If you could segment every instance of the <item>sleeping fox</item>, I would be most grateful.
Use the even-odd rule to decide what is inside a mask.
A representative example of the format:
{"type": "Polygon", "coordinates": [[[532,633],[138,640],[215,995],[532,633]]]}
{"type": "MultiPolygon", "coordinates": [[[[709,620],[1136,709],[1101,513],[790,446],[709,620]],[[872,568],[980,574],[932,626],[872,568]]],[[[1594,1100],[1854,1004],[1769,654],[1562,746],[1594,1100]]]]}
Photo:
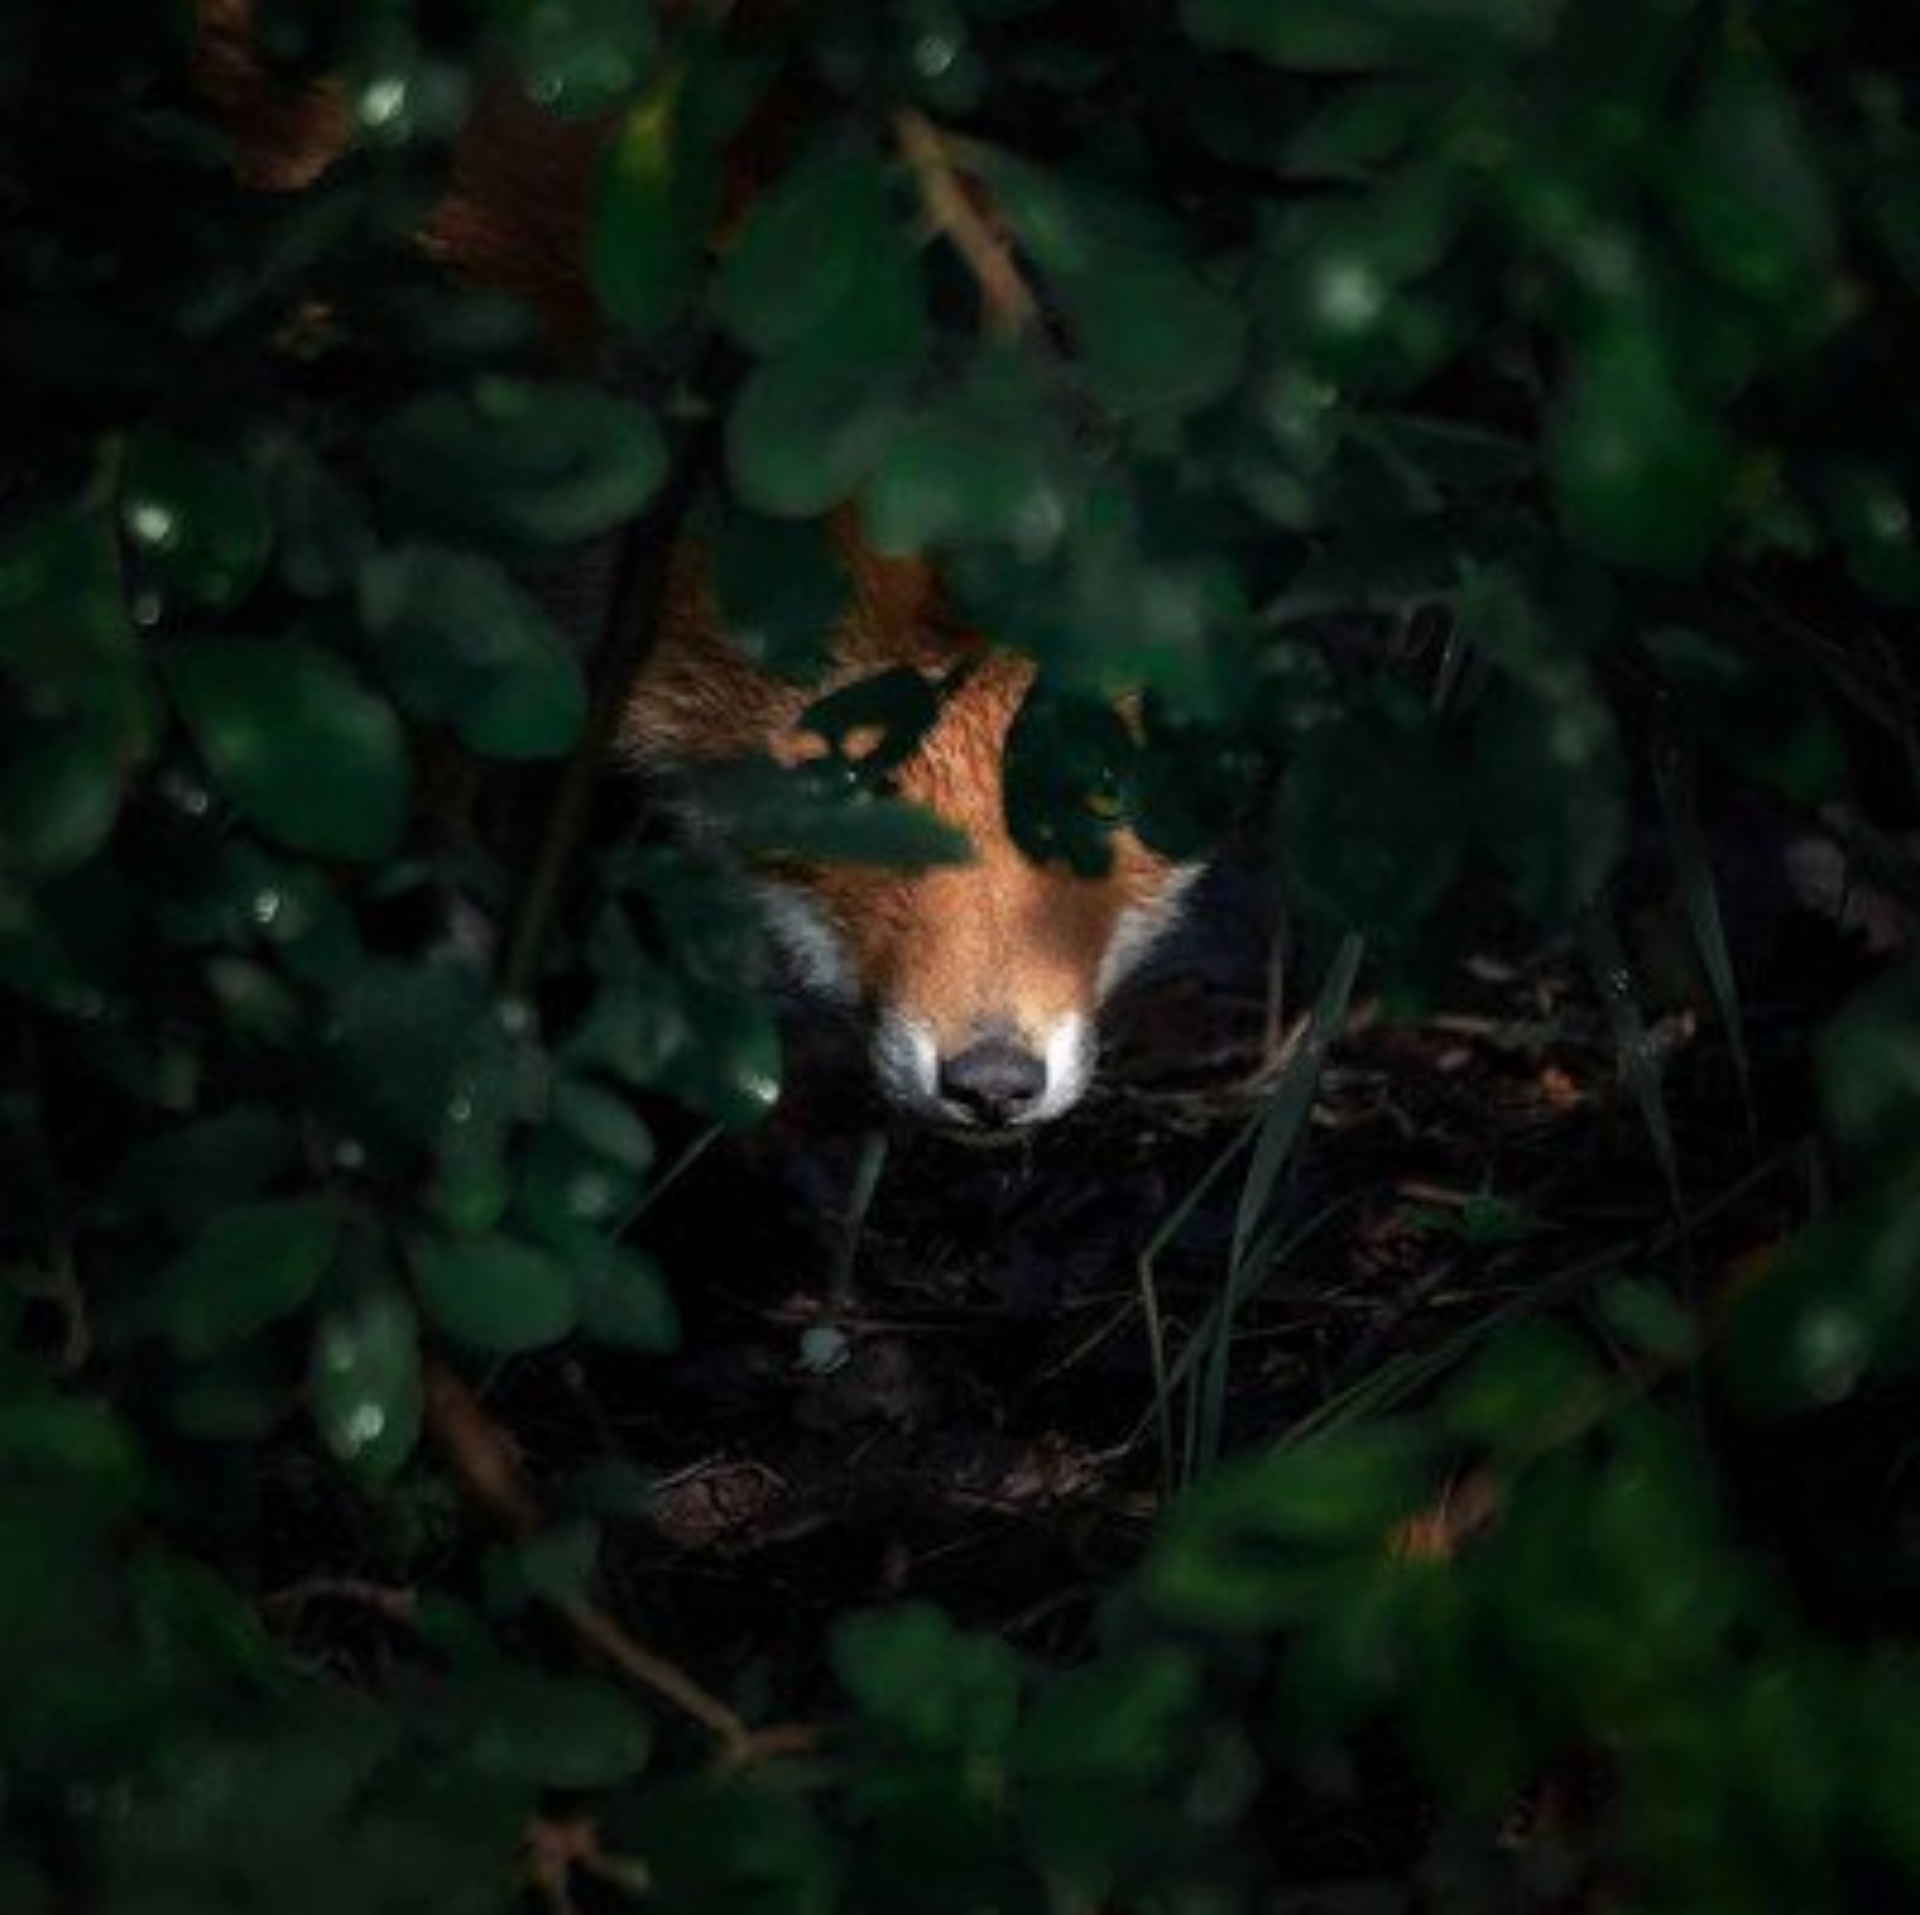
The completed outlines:
{"type": "MultiPolygon", "coordinates": [[[[904,665],[949,684],[937,718],[891,778],[894,789],[965,833],[970,860],[911,872],[846,864],[783,866],[755,878],[773,943],[800,986],[860,1012],[869,1023],[872,1078],[894,1110],[944,1130],[1006,1134],[1056,1118],[1081,1099],[1092,1074],[1101,1001],[1173,921],[1192,869],[1170,865],[1124,829],[1114,834],[1109,872],[1098,879],[1027,859],[1008,834],[1002,771],[1008,732],[1035,675],[1028,661],[954,625],[934,571],[923,559],[879,555],[844,514],[835,532],[851,590],[826,685],[797,686],[756,667],[726,638],[696,545],[675,553],[660,631],[623,719],[622,745],[631,763],[666,770],[759,755],[791,767],[826,749],[801,721],[822,691],[904,665]]],[[[432,220],[424,242],[464,275],[531,299],[559,338],[579,340],[594,324],[582,235],[602,131],[549,121],[519,96],[494,96],[463,140],[452,190],[432,220]]],[[[345,116],[325,88],[289,95],[251,57],[246,0],[202,0],[201,88],[239,138],[243,169],[258,186],[289,191],[311,182],[346,144],[345,116]]]]}

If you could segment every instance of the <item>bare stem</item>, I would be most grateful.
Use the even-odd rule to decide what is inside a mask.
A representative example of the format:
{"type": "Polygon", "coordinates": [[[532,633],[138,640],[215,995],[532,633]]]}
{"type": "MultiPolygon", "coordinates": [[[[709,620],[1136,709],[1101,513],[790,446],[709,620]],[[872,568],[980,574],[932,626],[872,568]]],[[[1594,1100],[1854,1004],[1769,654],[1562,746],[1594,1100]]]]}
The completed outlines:
{"type": "Polygon", "coordinates": [[[1041,306],[1021,271],[1011,247],[982,209],[955,158],[955,149],[948,136],[916,109],[904,109],[894,116],[894,129],[901,153],[914,173],[931,226],[955,248],[978,282],[986,324],[997,335],[1010,339],[1037,325],[1041,306]]]}

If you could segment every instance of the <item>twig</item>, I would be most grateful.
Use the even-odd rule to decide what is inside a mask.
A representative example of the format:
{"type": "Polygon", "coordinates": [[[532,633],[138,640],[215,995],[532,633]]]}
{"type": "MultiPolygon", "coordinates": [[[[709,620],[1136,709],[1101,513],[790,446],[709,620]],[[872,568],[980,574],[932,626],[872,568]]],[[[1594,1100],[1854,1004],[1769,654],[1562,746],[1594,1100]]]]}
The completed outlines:
{"type": "Polygon", "coordinates": [[[418,1595],[414,1590],[346,1576],[316,1576],[259,1597],[259,1608],[269,1617],[299,1613],[314,1601],[338,1601],[371,1610],[385,1620],[403,1628],[413,1628],[418,1622],[418,1595]]]}
{"type": "Polygon", "coordinates": [[[977,205],[955,160],[948,138],[917,109],[904,109],[894,116],[894,129],[901,153],[914,173],[931,226],[957,250],[978,283],[986,325],[998,336],[1011,339],[1037,324],[1042,310],[1005,240],[977,205]]]}
{"type": "MultiPolygon", "coordinates": [[[[594,794],[611,756],[634,685],[651,652],[669,579],[673,551],[714,447],[720,408],[715,404],[677,454],[663,490],[650,509],[624,527],[605,613],[586,725],[562,771],[543,824],[532,867],[515,912],[500,971],[500,992],[508,999],[527,999],[536,988],[552,924],[590,819],[594,794]]],[[[705,369],[694,377],[695,389],[706,394],[717,381],[705,369]]]]}
{"type": "MultiPolygon", "coordinates": [[[[668,1702],[715,1737],[720,1765],[731,1771],[814,1747],[818,1733],[806,1725],[778,1725],[757,1731],[676,1664],[640,1642],[609,1614],[582,1600],[556,1605],[576,1637],[638,1686],[668,1702]]],[[[444,1366],[431,1365],[427,1378],[427,1421],[470,1500],[495,1524],[516,1538],[536,1534],[544,1522],[537,1502],[526,1485],[506,1437],[463,1382],[444,1366]]]]}

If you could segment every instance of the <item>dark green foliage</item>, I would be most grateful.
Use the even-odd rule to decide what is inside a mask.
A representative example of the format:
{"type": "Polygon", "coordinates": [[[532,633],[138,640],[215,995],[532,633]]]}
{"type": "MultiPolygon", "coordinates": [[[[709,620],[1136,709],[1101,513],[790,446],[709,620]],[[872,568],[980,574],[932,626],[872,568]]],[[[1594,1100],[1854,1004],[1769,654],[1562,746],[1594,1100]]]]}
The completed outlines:
{"type": "MultiPolygon", "coordinates": [[[[615,730],[595,668],[636,634],[560,632],[542,591],[596,541],[653,558],[685,522],[706,541],[724,617],[755,659],[805,680],[847,598],[827,515],[852,503],[881,549],[938,556],[961,615],[1041,666],[1009,747],[1010,827],[1032,854],[1099,871],[1116,822],[1180,857],[1271,796],[1269,848],[1311,949],[1337,948],[1335,1014],[1365,938],[1410,989],[1437,976],[1465,911],[1551,937],[1585,922],[1663,1171],[1681,1183],[1606,899],[1660,750],[1834,825],[1909,902],[1912,816],[1920,69],[1892,8],[1635,0],[1194,0],[1156,8],[965,0],[733,9],[582,0],[348,8],[259,0],[261,43],[289,84],[334,76],[353,150],[302,195],[248,191],[188,85],[188,6],[30,0],[0,23],[0,1909],[25,1915],[508,1910],[530,1891],[523,1839],[594,1822],[586,1906],[728,1911],[1273,1908],[1276,1831],[1358,1795],[1383,1751],[1418,1799],[1427,1906],[1514,1906],[1493,1838],[1514,1803],[1582,1764],[1603,1776],[1576,1893],[1686,1915],[1910,1906],[1920,1889],[1920,1699],[1907,1630],[1834,1628],[1744,1532],[1721,1478],[1722,1418],[1764,1433],[1899,1390],[1920,1354],[1920,995],[1906,972],[1857,1000],[1820,1044],[1834,1201],[1815,1225],[1768,1244],[1710,1314],[1644,1278],[1604,1290],[1596,1330],[1513,1328],[1393,1419],[1354,1393],[1202,1474],[1113,1586],[1074,1666],[1050,1668],[917,1603],[839,1619],[827,1671],[761,1660],[745,1712],[832,1719],[801,1758],[622,1685],[603,1636],[598,1523],[635,1513],[631,1463],[611,1446],[529,1515],[447,1423],[449,1393],[679,1336],[662,1264],[627,1233],[671,1171],[651,1128],[669,1105],[744,1128],[774,1101],[782,1067],[752,908],[705,855],[584,828],[576,798],[615,730]],[[450,275],[415,244],[463,121],[505,62],[560,116],[617,115],[581,241],[607,338],[563,377],[528,314],[450,275]],[[288,1560],[260,1484],[288,1470],[352,1511],[371,1560],[288,1560]],[[323,1656],[299,1633],[306,1600],[370,1607],[376,1636],[323,1656]],[[1459,1534],[1406,1528],[1465,1483],[1459,1534]],[[726,191],[743,140],[757,181],[744,213],[726,191]]],[[[753,853],[913,868],[965,850],[885,785],[938,703],[916,672],[860,683],[813,708],[827,757],[716,770],[708,801],[753,853]]],[[[1294,1073],[1263,1132],[1228,1304],[1269,1273],[1278,1160],[1303,1145],[1311,1077],[1294,1073]]],[[[1710,871],[1690,834],[1683,878],[1722,1016],[1740,1008],[1710,871]]],[[[1218,1447],[1232,1308],[1217,1323],[1199,1456],[1218,1447]]],[[[1525,1235],[1490,1196],[1433,1234],[1525,1235]]]]}

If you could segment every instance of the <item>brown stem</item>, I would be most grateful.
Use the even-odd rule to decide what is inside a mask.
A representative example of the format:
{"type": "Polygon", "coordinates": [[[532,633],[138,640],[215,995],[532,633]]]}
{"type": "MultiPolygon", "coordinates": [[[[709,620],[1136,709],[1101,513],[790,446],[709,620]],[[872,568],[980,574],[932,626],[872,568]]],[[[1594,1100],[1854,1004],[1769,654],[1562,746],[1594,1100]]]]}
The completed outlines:
{"type": "Polygon", "coordinates": [[[894,118],[895,134],[902,153],[915,176],[930,223],[959,253],[978,282],[987,325],[997,335],[1012,339],[1038,323],[1041,306],[1021,272],[1012,249],[979,206],[955,159],[948,137],[917,109],[902,109],[894,118]]]}
{"type": "MultiPolygon", "coordinates": [[[[721,1766],[735,1770],[814,1746],[815,1732],[802,1725],[781,1725],[758,1731],[669,1659],[643,1644],[606,1612],[584,1601],[558,1605],[574,1636],[638,1686],[668,1702],[714,1737],[721,1766]]],[[[508,1440],[465,1383],[442,1364],[430,1365],[427,1377],[427,1421],[470,1501],[494,1524],[515,1538],[533,1535],[543,1524],[542,1514],[521,1473],[508,1440]]]]}
{"type": "Polygon", "coordinates": [[[586,725],[562,771],[543,824],[532,867],[518,903],[500,971],[500,990],[507,999],[528,999],[537,986],[551,928],[590,820],[596,787],[609,762],[635,684],[651,652],[670,579],[672,557],[694,497],[713,455],[724,398],[716,368],[717,351],[711,349],[692,379],[694,394],[707,405],[702,421],[678,450],[664,489],[651,508],[622,531],[597,654],[586,725]]]}

